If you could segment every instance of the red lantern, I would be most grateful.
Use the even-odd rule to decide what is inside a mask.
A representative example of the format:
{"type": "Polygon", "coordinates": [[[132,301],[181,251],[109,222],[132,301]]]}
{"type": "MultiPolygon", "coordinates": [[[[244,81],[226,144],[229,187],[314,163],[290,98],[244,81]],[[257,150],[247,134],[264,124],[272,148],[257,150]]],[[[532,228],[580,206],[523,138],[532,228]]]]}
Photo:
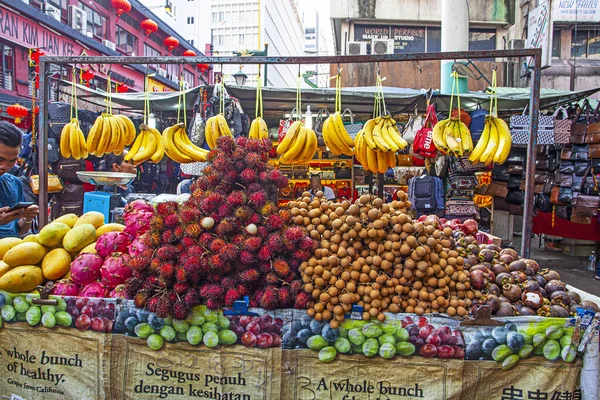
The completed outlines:
{"type": "Polygon", "coordinates": [[[7,112],[11,117],[15,118],[15,123],[17,124],[21,122],[21,118],[23,118],[27,116],[29,112],[28,109],[21,105],[17,103],[12,105],[10,105],[6,110],[7,112]]]}
{"type": "Polygon", "coordinates": [[[132,10],[131,9],[131,5],[128,0],[111,0],[111,5],[116,11],[117,17],[120,17],[123,13],[127,13],[132,10]]]}
{"type": "Polygon", "coordinates": [[[39,58],[46,55],[44,51],[40,49],[33,49],[31,52],[30,57],[31,61],[35,64],[37,65],[39,62],[39,58]]]}
{"type": "Polygon", "coordinates": [[[39,106],[35,106],[33,110],[33,113],[37,115],[38,113],[39,115],[39,106]]]}
{"type": "Polygon", "coordinates": [[[88,69],[89,70],[85,70],[82,74],[82,79],[87,82],[89,82],[95,78],[95,73],[92,71],[88,69]]]}
{"type": "Polygon", "coordinates": [[[143,20],[140,24],[141,28],[145,31],[146,36],[148,36],[153,33],[154,33],[158,30],[158,26],[157,23],[150,19],[145,19],[147,20],[143,20]]]}
{"type": "Polygon", "coordinates": [[[197,64],[197,66],[199,69],[201,73],[203,73],[207,70],[209,69],[209,65],[207,64],[197,64]]]}
{"type": "Polygon", "coordinates": [[[179,40],[171,36],[168,36],[168,37],[164,39],[163,44],[167,47],[169,52],[170,52],[176,47],[179,45],[179,40]]]}
{"type": "Polygon", "coordinates": [[[190,50],[186,50],[183,52],[183,56],[191,57],[195,57],[197,55],[194,51],[190,50]]]}
{"type": "Polygon", "coordinates": [[[127,84],[121,83],[122,84],[118,84],[116,89],[118,93],[124,93],[128,92],[129,88],[127,84]]]}

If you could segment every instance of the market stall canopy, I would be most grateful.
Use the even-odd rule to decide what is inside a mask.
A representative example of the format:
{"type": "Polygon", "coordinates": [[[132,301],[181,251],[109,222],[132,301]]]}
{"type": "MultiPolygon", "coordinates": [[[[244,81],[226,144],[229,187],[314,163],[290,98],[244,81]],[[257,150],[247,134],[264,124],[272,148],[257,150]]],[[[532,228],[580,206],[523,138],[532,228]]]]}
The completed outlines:
{"type": "MultiPolygon", "coordinates": [[[[437,90],[433,91],[402,88],[383,87],[386,108],[393,114],[412,112],[417,106],[420,113],[425,113],[428,93],[432,96],[431,101],[437,105],[438,111],[447,112],[450,105],[450,95],[440,94],[437,90]]],[[[296,88],[263,87],[263,105],[265,116],[281,118],[285,114],[290,113],[296,104],[296,88]]],[[[377,87],[342,88],[342,107],[349,108],[355,115],[366,116],[372,115],[374,99],[377,87]]],[[[511,88],[497,87],[499,112],[503,114],[522,112],[529,103],[530,90],[526,88],[511,88]]],[[[552,109],[561,104],[567,104],[578,101],[600,91],[599,87],[582,91],[568,91],[549,89],[541,89],[540,102],[540,110],[552,109]]],[[[335,88],[302,88],[302,106],[310,104],[314,115],[322,108],[334,110],[335,96],[335,88]]],[[[148,93],[152,111],[177,112],[179,105],[179,92],[148,93]]],[[[120,94],[112,94],[112,101],[118,109],[140,111],[144,109],[145,93],[132,92],[120,94]]],[[[232,85],[226,87],[229,94],[239,100],[243,109],[252,116],[255,108],[256,88],[232,85]]],[[[470,92],[461,96],[461,107],[469,111],[479,108],[489,108],[490,93],[478,92],[470,92]]],[[[89,88],[83,85],[77,85],[79,92],[78,97],[101,107],[105,105],[106,92],[89,88]]],[[[200,88],[204,88],[211,95],[214,89],[213,85],[186,89],[186,108],[191,109],[197,98],[200,88]]],[[[63,83],[71,85],[68,81],[63,83]]]]}

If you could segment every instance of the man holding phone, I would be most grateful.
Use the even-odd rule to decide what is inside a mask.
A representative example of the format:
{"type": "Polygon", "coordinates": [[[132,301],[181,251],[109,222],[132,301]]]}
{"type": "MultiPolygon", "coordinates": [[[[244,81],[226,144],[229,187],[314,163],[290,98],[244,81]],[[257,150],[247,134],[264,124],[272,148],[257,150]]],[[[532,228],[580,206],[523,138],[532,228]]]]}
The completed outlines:
{"type": "Polygon", "coordinates": [[[0,238],[9,237],[16,237],[25,234],[31,227],[31,223],[38,213],[39,207],[36,205],[18,204],[25,203],[23,192],[22,184],[18,177],[8,173],[17,161],[21,149],[22,133],[20,129],[5,121],[0,121],[0,238]]]}

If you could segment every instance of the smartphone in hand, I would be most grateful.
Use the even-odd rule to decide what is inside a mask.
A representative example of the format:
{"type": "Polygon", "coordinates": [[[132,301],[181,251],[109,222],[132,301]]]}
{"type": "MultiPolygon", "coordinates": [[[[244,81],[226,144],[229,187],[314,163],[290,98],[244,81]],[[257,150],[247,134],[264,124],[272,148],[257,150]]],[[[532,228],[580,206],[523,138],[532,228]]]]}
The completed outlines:
{"type": "Polygon", "coordinates": [[[10,212],[21,209],[25,209],[35,204],[32,202],[19,202],[10,208],[9,211],[10,212]]]}

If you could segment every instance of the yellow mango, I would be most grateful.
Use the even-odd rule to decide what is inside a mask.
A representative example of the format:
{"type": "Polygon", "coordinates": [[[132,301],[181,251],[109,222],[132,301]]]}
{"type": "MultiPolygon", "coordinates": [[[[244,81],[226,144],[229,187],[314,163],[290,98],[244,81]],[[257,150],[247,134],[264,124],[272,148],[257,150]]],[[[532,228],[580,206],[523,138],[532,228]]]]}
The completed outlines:
{"type": "Polygon", "coordinates": [[[21,239],[16,237],[8,237],[6,238],[0,239],[0,258],[3,258],[6,252],[17,245],[25,242],[21,239]]]}
{"type": "Polygon", "coordinates": [[[83,224],[92,224],[95,228],[99,228],[100,226],[104,225],[104,216],[102,213],[94,211],[89,211],[81,216],[74,225],[74,228],[83,224]]]}
{"type": "Polygon", "coordinates": [[[94,242],[88,245],[79,252],[79,254],[84,253],[90,253],[95,254],[97,253],[95,248],[96,244],[96,242],[94,242]]]}
{"type": "Polygon", "coordinates": [[[90,224],[81,224],[76,226],[68,232],[66,234],[63,239],[63,245],[64,249],[71,253],[77,252],[81,250],[88,245],[92,243],[96,240],[96,230],[94,226],[90,224]]]}
{"type": "Polygon", "coordinates": [[[26,242],[18,245],[9,250],[3,257],[3,261],[10,266],[15,267],[25,265],[36,265],[42,261],[47,252],[46,248],[39,243],[31,242],[26,242]]]}
{"type": "Polygon", "coordinates": [[[63,223],[67,225],[71,228],[73,228],[76,222],[77,222],[79,218],[76,214],[70,213],[72,214],[66,214],[54,220],[53,222],[59,222],[63,223]]]}
{"type": "Polygon", "coordinates": [[[2,276],[9,271],[12,267],[0,260],[0,277],[2,276]]]}
{"type": "Polygon", "coordinates": [[[115,232],[120,232],[124,231],[125,227],[126,226],[121,224],[115,223],[111,223],[103,225],[96,229],[96,233],[97,237],[98,238],[104,234],[110,232],[117,231],[115,232]]]}
{"type": "Polygon", "coordinates": [[[69,270],[72,259],[70,254],[65,249],[61,248],[57,248],[49,252],[44,258],[41,265],[44,278],[51,280],[55,280],[61,277],[69,270]]]}
{"type": "Polygon", "coordinates": [[[63,239],[66,234],[71,228],[67,225],[61,222],[54,222],[47,225],[41,229],[38,235],[38,239],[39,243],[47,247],[53,247],[57,246],[61,244],[63,239]]]}
{"type": "Polygon", "coordinates": [[[0,289],[12,293],[22,293],[34,290],[37,286],[42,284],[44,280],[42,269],[34,265],[23,265],[12,269],[0,277],[0,289]]]}
{"type": "Polygon", "coordinates": [[[39,239],[37,234],[31,234],[23,238],[23,242],[32,242],[39,243],[39,239]]]}

